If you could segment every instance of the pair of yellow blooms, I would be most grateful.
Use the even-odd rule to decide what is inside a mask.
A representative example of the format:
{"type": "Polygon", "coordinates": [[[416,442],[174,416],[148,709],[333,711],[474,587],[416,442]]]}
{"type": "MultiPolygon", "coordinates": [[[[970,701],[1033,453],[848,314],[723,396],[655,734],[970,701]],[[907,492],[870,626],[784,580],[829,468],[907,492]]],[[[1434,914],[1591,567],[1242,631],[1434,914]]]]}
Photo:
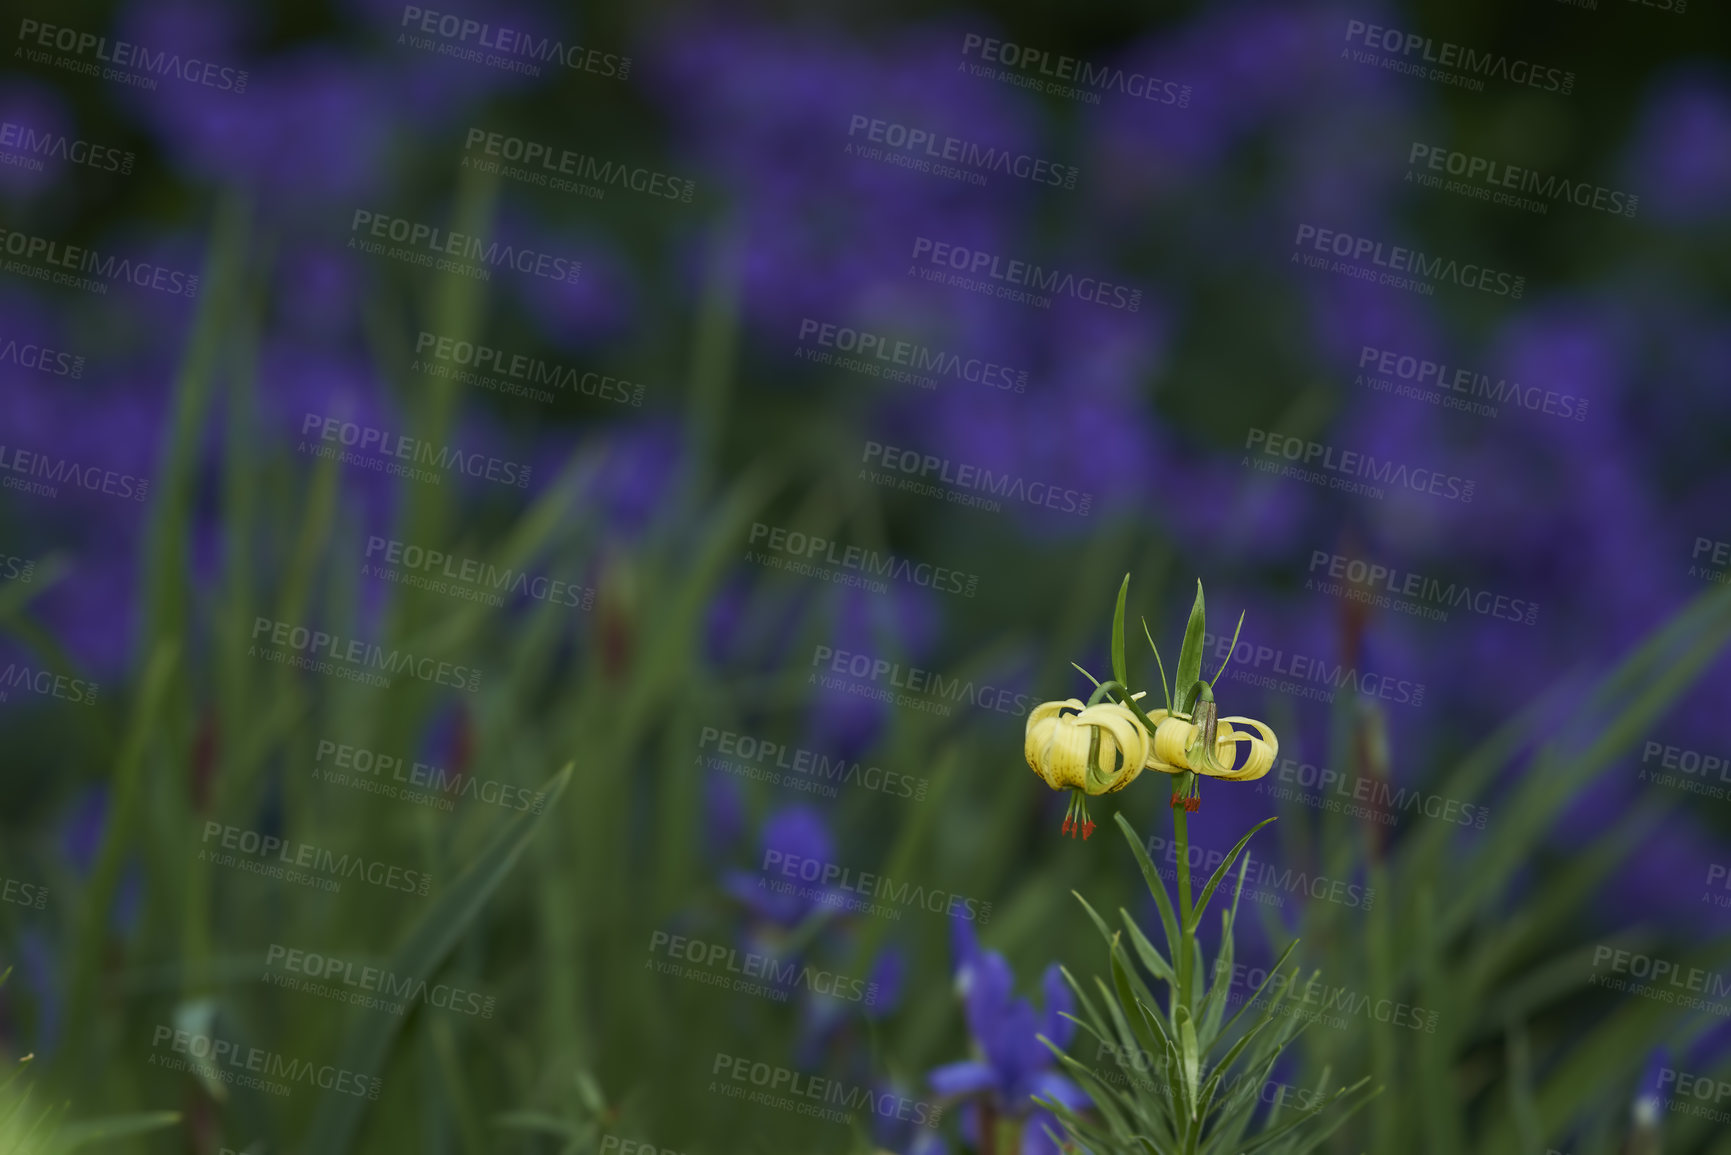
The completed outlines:
{"type": "Polygon", "coordinates": [[[1220,780],[1247,781],[1265,776],[1278,755],[1278,741],[1272,730],[1259,720],[1238,716],[1217,719],[1211,759],[1206,734],[1211,720],[1198,709],[1196,718],[1164,709],[1148,712],[1147,719],[1155,725],[1152,735],[1133,711],[1120,703],[1102,702],[1088,707],[1075,698],[1038,705],[1028,717],[1025,734],[1025,756],[1029,766],[1053,789],[1073,789],[1093,796],[1121,790],[1148,768],[1176,776],[1189,772],[1220,780]],[[1090,747],[1095,734],[1099,735],[1098,771],[1090,770],[1090,747]],[[1237,765],[1239,744],[1249,745],[1242,765],[1237,765]],[[1261,737],[1233,727],[1232,722],[1255,728],[1261,737]]]}

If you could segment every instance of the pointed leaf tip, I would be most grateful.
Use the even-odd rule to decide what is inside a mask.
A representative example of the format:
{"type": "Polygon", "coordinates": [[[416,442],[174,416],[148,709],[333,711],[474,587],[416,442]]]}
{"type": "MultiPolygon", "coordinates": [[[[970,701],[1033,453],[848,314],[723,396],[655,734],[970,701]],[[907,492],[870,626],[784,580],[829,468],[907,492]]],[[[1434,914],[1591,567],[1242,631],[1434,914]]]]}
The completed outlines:
{"type": "Polygon", "coordinates": [[[1126,574],[1118,592],[1112,627],[1111,646],[1111,657],[1114,678],[1125,687],[1125,695],[1128,696],[1128,686],[1124,638],[1124,616],[1130,575],[1126,574]]]}

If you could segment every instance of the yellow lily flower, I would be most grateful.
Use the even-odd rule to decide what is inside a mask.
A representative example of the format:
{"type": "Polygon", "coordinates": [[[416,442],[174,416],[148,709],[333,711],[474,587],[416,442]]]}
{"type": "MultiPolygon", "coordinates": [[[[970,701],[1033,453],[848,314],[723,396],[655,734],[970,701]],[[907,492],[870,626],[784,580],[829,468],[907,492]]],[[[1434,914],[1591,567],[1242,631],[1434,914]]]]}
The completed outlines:
{"type": "Polygon", "coordinates": [[[1258,720],[1241,716],[1213,719],[1213,702],[1208,702],[1199,719],[1162,709],[1149,712],[1148,718],[1156,727],[1145,767],[1174,775],[1190,772],[1225,781],[1251,781],[1265,776],[1278,756],[1278,738],[1269,726],[1258,720]],[[1215,733],[1212,747],[1213,759],[1208,759],[1209,745],[1206,732],[1212,722],[1215,733]],[[1236,765],[1240,743],[1250,746],[1242,765],[1236,765]],[[1235,729],[1232,723],[1253,727],[1261,734],[1260,739],[1245,730],[1235,729]]]}
{"type": "Polygon", "coordinates": [[[1152,755],[1151,736],[1132,711],[1119,703],[1103,702],[1089,706],[1075,699],[1042,703],[1029,714],[1025,731],[1025,758],[1029,767],[1053,789],[1070,789],[1075,796],[1063,825],[1064,834],[1080,830],[1087,839],[1095,825],[1087,817],[1081,796],[1105,794],[1121,790],[1141,774],[1152,755]],[[1097,735],[1099,744],[1098,758],[1091,763],[1090,750],[1097,735]]]}

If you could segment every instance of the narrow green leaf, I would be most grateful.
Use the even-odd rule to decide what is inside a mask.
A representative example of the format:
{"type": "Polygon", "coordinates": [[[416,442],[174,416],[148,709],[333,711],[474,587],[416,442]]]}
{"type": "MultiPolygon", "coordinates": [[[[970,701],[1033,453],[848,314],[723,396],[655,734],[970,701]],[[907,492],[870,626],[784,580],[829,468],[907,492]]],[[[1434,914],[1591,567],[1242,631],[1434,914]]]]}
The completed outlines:
{"type": "MultiPolygon", "coordinates": [[[[540,812],[523,812],[502,828],[445,893],[430,906],[392,957],[389,971],[400,974],[432,975],[509,872],[545,817],[553,812],[573,773],[569,763],[541,789],[548,801],[540,812]]],[[[354,1096],[325,1096],[317,1108],[301,1148],[331,1155],[347,1155],[358,1135],[367,1100],[354,1096]]],[[[374,1076],[382,1068],[403,1021],[391,1015],[356,1017],[346,1038],[338,1065],[351,1071],[374,1076]]]]}
{"type": "Polygon", "coordinates": [[[1121,907],[1119,912],[1129,935],[1131,944],[1137,955],[1147,969],[1158,978],[1170,983],[1176,982],[1176,975],[1171,965],[1146,937],[1127,910],[1121,907]]]}
{"type": "Polygon", "coordinates": [[[1114,817],[1130,845],[1146,883],[1156,903],[1167,939],[1167,956],[1175,962],[1180,940],[1178,921],[1163,881],[1137,834],[1121,810],[1114,817]]]}
{"type": "Polygon", "coordinates": [[[142,812],[146,754],[165,719],[165,699],[171,687],[178,658],[178,642],[158,645],[147,664],[126,727],[111,782],[111,809],[79,911],[77,949],[72,952],[68,1033],[76,1053],[96,1035],[87,1023],[98,1000],[95,993],[99,961],[107,957],[108,916],[120,879],[126,851],[142,812]]]}
{"type": "Polygon", "coordinates": [[[1127,676],[1124,636],[1124,616],[1130,575],[1126,574],[1118,594],[1112,627],[1111,644],[1111,653],[1112,667],[1115,679],[1126,688],[1127,697],[1129,682],[1127,676]]]}
{"type": "Polygon", "coordinates": [[[1160,653],[1152,638],[1145,617],[1142,621],[1144,633],[1155,656],[1161,679],[1161,685],[1166,706],[1169,713],[1173,708],[1172,693],[1169,686],[1160,653]]]}
{"type": "Polygon", "coordinates": [[[1201,918],[1214,892],[1250,839],[1262,828],[1277,820],[1277,817],[1270,817],[1254,827],[1239,840],[1225,858],[1217,867],[1204,888],[1191,915],[1188,930],[1193,931],[1200,925],[1201,918]]]}
{"type": "Polygon", "coordinates": [[[1221,1083],[1230,1070],[1232,1065],[1253,1042],[1265,1024],[1260,1024],[1240,1038],[1228,1051],[1216,1066],[1212,1075],[1203,1089],[1200,1100],[1199,1116],[1205,1120],[1221,1083]]]}
{"type": "MultiPolygon", "coordinates": [[[[1265,1147],[1308,1123],[1325,1109],[1348,1095],[1353,1094],[1369,1081],[1367,1077],[1350,1088],[1344,1088],[1325,1102],[1286,1123],[1261,1133],[1242,1146],[1241,1155],[1248,1155],[1265,1147]]],[[[1328,1130],[1321,1135],[1313,1137],[1301,1150],[1307,1151],[1313,1148],[1368,1101],[1368,1095],[1351,1108],[1344,1118],[1338,1118],[1328,1130]]]]}
{"type": "Polygon", "coordinates": [[[1073,1016],[1066,1015],[1085,1027],[1092,1023],[1091,1029],[1104,1041],[1110,1032],[1104,1018],[1094,1006],[1088,994],[1066,967],[1060,966],[1060,973],[1077,997],[1079,1005],[1089,1018],[1087,1024],[1073,1016]]]}
{"type": "Polygon", "coordinates": [[[1135,1039],[1140,1049],[1151,1054],[1163,1040],[1148,1023],[1151,1017],[1142,1013],[1146,1004],[1139,1000],[1130,985],[1126,958],[1115,941],[1110,960],[1114,988],[1117,994],[1120,1007],[1135,1012],[1134,1018],[1127,1016],[1135,1039]]]}
{"type": "Polygon", "coordinates": [[[1240,617],[1236,626],[1225,657],[1222,661],[1212,682],[1217,683],[1223,674],[1235,651],[1238,638],[1241,632],[1242,625],[1245,615],[1245,611],[1241,611],[1240,617]]]}
{"type": "Polygon", "coordinates": [[[1223,1035],[1229,1033],[1236,1021],[1262,994],[1272,980],[1280,971],[1300,941],[1294,938],[1288,945],[1273,965],[1269,968],[1262,981],[1220,1030],[1223,1035]]]}
{"type": "Polygon", "coordinates": [[[1173,695],[1178,709],[1182,710],[1193,688],[1200,680],[1201,666],[1205,627],[1205,611],[1202,585],[1198,580],[1196,597],[1191,610],[1177,667],[1174,674],[1173,695]]]}
{"type": "Polygon", "coordinates": [[[1189,1008],[1179,1006],[1174,1013],[1178,1037],[1187,1108],[1192,1119],[1198,1119],[1199,1103],[1200,1054],[1193,1020],[1189,1008]]]}

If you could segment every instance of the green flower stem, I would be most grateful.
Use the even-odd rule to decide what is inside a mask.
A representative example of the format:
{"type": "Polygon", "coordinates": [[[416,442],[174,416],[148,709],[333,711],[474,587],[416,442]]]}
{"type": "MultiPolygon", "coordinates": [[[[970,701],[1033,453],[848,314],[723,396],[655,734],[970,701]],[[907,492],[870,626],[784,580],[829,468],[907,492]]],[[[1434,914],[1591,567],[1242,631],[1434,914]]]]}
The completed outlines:
{"type": "MultiPolygon", "coordinates": [[[[1187,812],[1182,806],[1172,807],[1175,844],[1178,858],[1177,873],[1179,939],[1176,964],[1178,980],[1171,1015],[1174,1038],[1182,1037],[1177,1008],[1184,1008],[1185,1019],[1193,1021],[1195,1002],[1192,993],[1193,985],[1199,977],[1193,973],[1194,942],[1195,932],[1188,858],[1187,812]]],[[[1181,1128],[1179,1134],[1183,1155],[1195,1155],[1202,1122],[1189,1117],[1188,1103],[1180,1114],[1181,1128]]],[[[1188,795],[1195,775],[1186,773],[1178,776],[1175,784],[1179,794],[1188,795]]],[[[1189,1093],[1194,1096],[1195,1088],[1192,1083],[1189,1093]]]]}
{"type": "MultiPolygon", "coordinates": [[[[1193,940],[1191,882],[1188,865],[1188,840],[1186,811],[1179,806],[1173,807],[1174,839],[1178,860],[1176,874],[1180,936],[1177,960],[1178,984],[1173,1012],[1176,1029],[1176,1006],[1183,1006],[1188,1013],[1193,1004],[1191,999],[1193,940]]],[[[1187,773],[1179,776],[1175,784],[1180,795],[1188,794],[1191,783],[1191,775],[1187,773]]]]}

